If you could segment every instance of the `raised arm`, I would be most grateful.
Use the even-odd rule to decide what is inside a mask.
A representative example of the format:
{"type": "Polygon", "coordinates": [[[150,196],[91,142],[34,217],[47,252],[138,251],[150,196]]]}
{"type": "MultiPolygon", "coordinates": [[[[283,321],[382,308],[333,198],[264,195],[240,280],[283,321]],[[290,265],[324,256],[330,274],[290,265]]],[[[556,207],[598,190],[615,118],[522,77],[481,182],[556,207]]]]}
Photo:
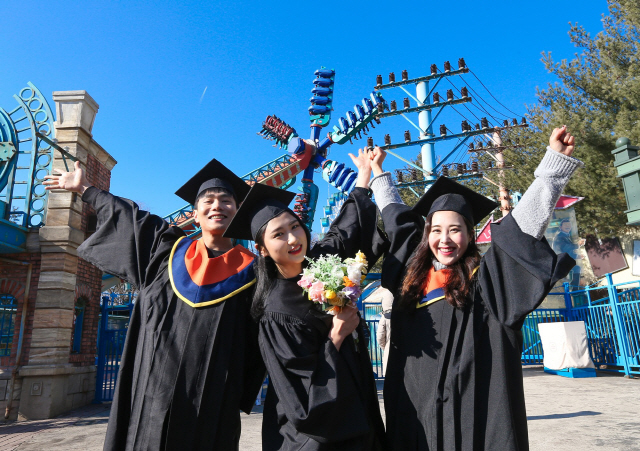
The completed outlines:
{"type": "Polygon", "coordinates": [[[535,172],[536,178],[512,213],[501,222],[492,226],[492,246],[482,259],[479,280],[487,307],[498,320],[507,326],[519,328],[526,315],[537,308],[557,281],[566,276],[575,264],[575,260],[565,253],[557,255],[543,236],[551,217],[556,203],[570,177],[583,163],[571,157],[574,146],[574,138],[563,128],[554,129],[547,152],[535,172]]]}
{"type": "Polygon", "coordinates": [[[106,272],[124,279],[140,288],[144,286],[148,278],[153,277],[158,268],[159,259],[169,252],[174,242],[184,234],[180,229],[170,226],[161,218],[142,210],[132,201],[114,196],[91,185],[88,181],[80,164],[76,161],[74,172],[61,171],[57,174],[46,176],[46,189],[61,189],[82,194],[82,200],[94,208],[97,215],[97,231],[78,248],[78,255],[106,272]]]}
{"type": "Polygon", "coordinates": [[[382,285],[393,293],[397,292],[405,265],[422,237],[424,226],[424,222],[421,216],[413,212],[401,199],[389,172],[383,172],[382,165],[387,153],[377,146],[373,151],[371,167],[374,177],[371,181],[370,185],[376,203],[381,212],[384,228],[390,242],[390,248],[383,264],[382,275],[382,285]]]}
{"type": "Polygon", "coordinates": [[[555,206],[571,176],[579,168],[585,165],[582,162],[572,157],[574,149],[575,139],[567,130],[566,126],[555,128],[549,139],[549,146],[546,153],[534,174],[536,178],[527,190],[518,204],[514,209],[512,214],[520,229],[525,233],[538,239],[542,238],[552,216],[555,206]]]}
{"type": "Polygon", "coordinates": [[[358,179],[355,187],[342,207],[340,212],[323,238],[312,248],[312,256],[316,256],[328,254],[338,255],[342,258],[354,257],[359,250],[365,254],[370,266],[388,249],[388,242],[377,226],[377,210],[375,204],[370,200],[368,187],[371,169],[369,156],[360,149],[357,156],[349,154],[358,168],[358,179]]]}

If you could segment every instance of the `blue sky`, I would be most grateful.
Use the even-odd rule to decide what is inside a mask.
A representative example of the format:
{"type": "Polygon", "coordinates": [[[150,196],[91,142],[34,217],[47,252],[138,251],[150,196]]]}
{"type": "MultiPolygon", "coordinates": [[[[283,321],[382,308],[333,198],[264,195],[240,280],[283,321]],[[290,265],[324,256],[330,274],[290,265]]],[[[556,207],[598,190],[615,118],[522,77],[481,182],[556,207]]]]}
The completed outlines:
{"type": "MultiPolygon", "coordinates": [[[[0,22],[3,30],[0,81],[0,106],[10,110],[16,105],[11,96],[31,81],[51,100],[52,91],[85,89],[101,106],[93,128],[94,137],[118,162],[112,174],[112,192],[139,202],[153,212],[164,216],[185,204],[173,193],[191,175],[214,156],[241,176],[285,153],[256,135],[267,114],[276,114],[294,127],[302,137],[309,137],[308,107],[314,71],[322,65],[336,70],[334,109],[331,125],[372,90],[377,73],[386,76],[407,69],[411,78],[428,74],[430,64],[449,60],[455,68],[459,57],[464,57],[467,64],[502,104],[522,115],[526,104],[535,103],[535,90],[553,80],[540,61],[541,51],[552,51],[555,59],[571,58],[575,51],[568,39],[569,21],[582,24],[594,34],[601,30],[601,14],[606,12],[605,0],[537,2],[492,1],[407,2],[263,1],[211,2],[201,1],[36,1],[0,2],[0,22]]],[[[390,133],[394,142],[400,141],[403,131],[412,127],[400,117],[386,119],[371,135],[380,143],[384,133],[390,133]]],[[[350,163],[348,152],[355,152],[360,142],[332,147],[329,158],[350,163]]],[[[320,207],[326,203],[326,194],[332,191],[317,173],[315,179],[321,193],[314,229],[319,229],[320,207]]],[[[457,133],[462,118],[453,113],[438,120],[457,133]]],[[[464,78],[499,110],[506,110],[491,99],[472,76],[464,78]]],[[[382,93],[400,104],[405,94],[396,90],[382,93]]],[[[406,158],[414,158],[420,149],[411,147],[401,153],[406,158]]],[[[436,146],[439,156],[453,147],[453,143],[436,146]]],[[[388,168],[401,167],[403,163],[389,156],[388,168]]],[[[451,79],[459,87],[465,84],[462,80],[451,79]]]]}

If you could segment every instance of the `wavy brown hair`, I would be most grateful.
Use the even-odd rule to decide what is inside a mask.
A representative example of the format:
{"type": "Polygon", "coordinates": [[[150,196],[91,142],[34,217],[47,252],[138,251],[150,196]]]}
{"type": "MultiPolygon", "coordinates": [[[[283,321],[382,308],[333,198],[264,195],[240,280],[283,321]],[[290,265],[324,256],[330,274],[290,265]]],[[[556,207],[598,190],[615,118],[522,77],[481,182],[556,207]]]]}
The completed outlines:
{"type": "MultiPolygon", "coordinates": [[[[400,294],[399,307],[409,310],[415,306],[416,300],[422,298],[428,272],[433,265],[434,256],[429,246],[429,236],[433,213],[426,218],[426,220],[422,238],[415,252],[408,263],[403,280],[400,294]]],[[[473,270],[479,265],[480,257],[475,240],[475,235],[473,226],[467,219],[463,217],[470,239],[467,249],[458,261],[448,267],[451,271],[446,281],[444,289],[446,301],[455,308],[462,309],[472,302],[468,297],[471,287],[473,270]]]]}

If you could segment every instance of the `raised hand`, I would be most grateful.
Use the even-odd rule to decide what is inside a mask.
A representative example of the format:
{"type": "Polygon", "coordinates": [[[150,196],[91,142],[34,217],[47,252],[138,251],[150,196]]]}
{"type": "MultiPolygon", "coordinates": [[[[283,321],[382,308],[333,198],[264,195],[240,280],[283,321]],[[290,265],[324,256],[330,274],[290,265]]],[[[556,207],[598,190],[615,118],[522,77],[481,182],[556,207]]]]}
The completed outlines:
{"type": "Polygon", "coordinates": [[[350,153],[349,154],[355,166],[360,170],[371,170],[371,161],[370,152],[365,149],[358,149],[358,155],[356,156],[350,153]]]}
{"type": "Polygon", "coordinates": [[[371,160],[371,168],[375,177],[383,172],[382,168],[382,164],[387,155],[386,151],[382,150],[380,147],[376,146],[371,153],[372,162],[371,160]]]}
{"type": "Polygon", "coordinates": [[[563,154],[567,156],[571,156],[574,150],[575,137],[568,133],[566,125],[564,125],[559,128],[555,128],[552,133],[549,140],[549,146],[555,151],[563,154]]]}
{"type": "Polygon", "coordinates": [[[354,164],[358,169],[358,177],[356,181],[356,187],[368,188],[369,182],[371,175],[371,158],[369,154],[371,152],[362,149],[358,149],[358,155],[356,156],[350,153],[349,154],[354,164]]]}
{"type": "Polygon", "coordinates": [[[45,176],[43,184],[47,190],[58,189],[62,189],[83,194],[85,190],[91,186],[91,185],[86,178],[84,171],[80,166],[80,162],[76,161],[74,164],[74,172],[69,172],[61,170],[55,170],[60,173],[45,176]]]}

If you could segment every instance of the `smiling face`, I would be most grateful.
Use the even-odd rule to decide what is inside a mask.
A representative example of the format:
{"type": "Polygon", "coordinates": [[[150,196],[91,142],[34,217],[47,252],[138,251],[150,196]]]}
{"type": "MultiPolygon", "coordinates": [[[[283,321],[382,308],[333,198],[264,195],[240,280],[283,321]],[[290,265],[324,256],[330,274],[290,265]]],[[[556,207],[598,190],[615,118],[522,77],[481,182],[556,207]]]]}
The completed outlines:
{"type": "Polygon", "coordinates": [[[456,212],[450,211],[436,211],[431,218],[431,225],[428,238],[429,240],[429,246],[433,254],[437,259],[441,263],[448,266],[453,264],[459,260],[467,250],[471,237],[463,216],[456,212]]]}
{"type": "Polygon", "coordinates": [[[194,212],[194,220],[201,228],[204,235],[208,234],[213,235],[222,235],[237,212],[237,206],[236,202],[231,194],[227,192],[209,192],[197,200],[194,212]]]}
{"type": "Polygon", "coordinates": [[[302,265],[308,248],[307,235],[304,228],[298,219],[288,212],[284,212],[275,218],[271,219],[267,224],[264,235],[264,246],[260,246],[259,250],[264,257],[271,257],[274,261],[280,272],[286,278],[294,277],[302,272],[302,265]]]}
{"type": "Polygon", "coordinates": [[[560,228],[562,232],[568,233],[571,231],[572,227],[571,223],[568,221],[566,221],[561,224],[560,228]]]}

